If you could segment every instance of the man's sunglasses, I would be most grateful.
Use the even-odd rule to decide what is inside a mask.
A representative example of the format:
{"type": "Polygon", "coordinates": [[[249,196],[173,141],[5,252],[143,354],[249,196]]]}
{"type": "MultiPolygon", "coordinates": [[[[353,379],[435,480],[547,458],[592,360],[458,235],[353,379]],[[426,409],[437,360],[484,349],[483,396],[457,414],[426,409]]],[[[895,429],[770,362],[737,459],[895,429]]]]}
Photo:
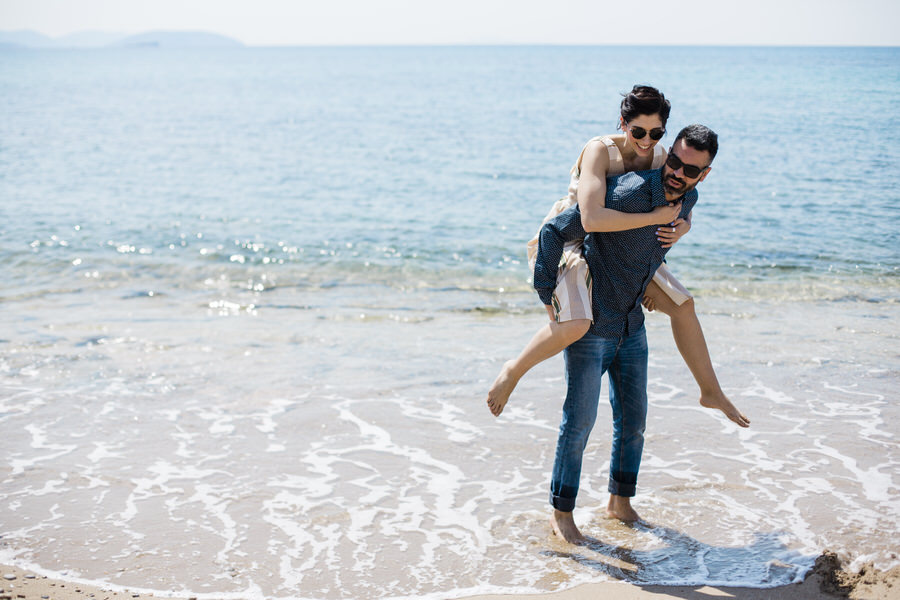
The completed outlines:
{"type": "MultiPolygon", "coordinates": [[[[633,126],[629,128],[634,138],[639,140],[644,138],[648,133],[647,129],[637,126],[633,126]]],[[[658,141],[665,135],[665,129],[661,128],[654,128],[649,131],[650,140],[658,141]]]]}
{"type": "Polygon", "coordinates": [[[681,168],[685,176],[692,179],[699,177],[708,167],[696,167],[698,166],[683,163],[681,159],[670,150],[665,164],[676,171],[681,168]]]}

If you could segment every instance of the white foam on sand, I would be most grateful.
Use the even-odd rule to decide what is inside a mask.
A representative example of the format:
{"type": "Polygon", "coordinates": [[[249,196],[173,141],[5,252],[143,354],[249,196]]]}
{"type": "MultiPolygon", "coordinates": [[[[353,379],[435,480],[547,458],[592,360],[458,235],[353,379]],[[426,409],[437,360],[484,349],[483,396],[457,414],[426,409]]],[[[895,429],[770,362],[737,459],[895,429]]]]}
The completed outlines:
{"type": "MultiPolygon", "coordinates": [[[[382,379],[376,359],[360,367],[355,354],[330,354],[312,366],[324,375],[321,382],[302,373],[281,380],[297,357],[271,362],[279,352],[327,353],[325,347],[282,346],[247,356],[237,342],[234,355],[251,362],[233,372],[199,352],[178,358],[135,342],[142,363],[128,361],[128,348],[94,344],[84,351],[126,365],[120,377],[96,378],[86,358],[67,368],[87,368],[75,398],[63,379],[38,382],[27,370],[0,376],[0,424],[8,435],[2,443],[11,460],[0,473],[0,523],[4,531],[2,560],[52,575],[112,587],[223,598],[454,597],[472,593],[550,591],[592,581],[619,579],[642,584],[777,586],[801,579],[822,549],[831,547],[889,568],[900,503],[900,453],[887,424],[899,417],[889,399],[890,377],[859,366],[809,360],[804,348],[760,347],[759,320],[736,320],[722,313],[706,329],[733,340],[739,349],[720,352],[720,379],[754,424],[747,431],[697,404],[695,388],[678,359],[661,341],[668,325],[650,323],[653,360],[645,453],[636,505],[645,522],[632,527],[603,518],[611,428],[604,390],[599,418],[586,453],[576,522],[596,543],[576,549],[553,538],[548,526],[548,484],[564,387],[560,361],[543,364],[527,377],[499,420],[489,415],[483,397],[497,364],[481,341],[506,331],[510,323],[475,322],[483,331],[471,341],[450,334],[474,323],[469,315],[409,325],[424,339],[440,340],[423,358],[418,338],[397,346],[392,376],[382,379]],[[141,372],[129,375],[127,366],[139,364],[141,372]]],[[[356,350],[365,340],[394,334],[395,322],[376,322],[352,330],[356,350]]],[[[338,337],[320,332],[323,345],[338,337]]]]}

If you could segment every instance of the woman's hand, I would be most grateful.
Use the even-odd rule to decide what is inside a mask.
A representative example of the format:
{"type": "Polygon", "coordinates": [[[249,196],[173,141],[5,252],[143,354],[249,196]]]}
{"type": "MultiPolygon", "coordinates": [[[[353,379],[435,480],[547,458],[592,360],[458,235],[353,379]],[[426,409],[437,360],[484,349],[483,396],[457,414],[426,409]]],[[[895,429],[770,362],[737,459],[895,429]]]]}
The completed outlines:
{"type": "Polygon", "coordinates": [[[668,225],[662,226],[657,229],[657,238],[661,243],[663,248],[670,248],[685,234],[690,230],[691,226],[689,221],[681,218],[677,218],[668,225]]]}
{"type": "Polygon", "coordinates": [[[652,224],[661,225],[668,225],[678,218],[681,211],[682,203],[680,202],[670,203],[668,205],[655,207],[651,212],[652,224]]]}

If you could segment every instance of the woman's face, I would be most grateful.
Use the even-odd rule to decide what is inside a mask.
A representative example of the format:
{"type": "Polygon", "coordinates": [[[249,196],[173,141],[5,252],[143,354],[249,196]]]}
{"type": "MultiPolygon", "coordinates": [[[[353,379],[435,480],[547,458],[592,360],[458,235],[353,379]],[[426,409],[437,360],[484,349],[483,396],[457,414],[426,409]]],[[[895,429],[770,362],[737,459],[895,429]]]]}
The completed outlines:
{"type": "Polygon", "coordinates": [[[623,127],[626,137],[626,142],[639,156],[643,157],[651,155],[654,147],[659,141],[651,138],[651,133],[658,134],[660,130],[664,131],[664,126],[658,113],[651,115],[639,115],[627,123],[623,123],[623,127]],[[634,134],[643,135],[640,137],[634,134]]]}

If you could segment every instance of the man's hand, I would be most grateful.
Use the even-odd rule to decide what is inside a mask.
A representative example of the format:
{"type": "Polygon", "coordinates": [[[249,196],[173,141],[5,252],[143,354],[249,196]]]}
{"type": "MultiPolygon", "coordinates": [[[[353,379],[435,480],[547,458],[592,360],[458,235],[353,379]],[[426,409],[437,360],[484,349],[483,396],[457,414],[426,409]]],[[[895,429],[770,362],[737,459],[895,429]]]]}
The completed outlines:
{"type": "Polygon", "coordinates": [[[670,224],[678,218],[681,211],[682,203],[683,202],[679,201],[675,203],[669,203],[668,205],[655,207],[651,212],[652,224],[661,225],[665,225],[670,224]]]}
{"type": "Polygon", "coordinates": [[[552,322],[556,322],[556,319],[551,305],[544,305],[547,312],[551,321],[552,322]]]}
{"type": "Polygon", "coordinates": [[[656,308],[655,301],[654,303],[653,299],[646,295],[645,294],[642,300],[642,304],[648,311],[653,312],[656,308]]]}
{"type": "Polygon", "coordinates": [[[672,222],[657,229],[657,237],[663,248],[670,248],[685,234],[689,231],[691,227],[690,222],[678,217],[672,222]]]}

